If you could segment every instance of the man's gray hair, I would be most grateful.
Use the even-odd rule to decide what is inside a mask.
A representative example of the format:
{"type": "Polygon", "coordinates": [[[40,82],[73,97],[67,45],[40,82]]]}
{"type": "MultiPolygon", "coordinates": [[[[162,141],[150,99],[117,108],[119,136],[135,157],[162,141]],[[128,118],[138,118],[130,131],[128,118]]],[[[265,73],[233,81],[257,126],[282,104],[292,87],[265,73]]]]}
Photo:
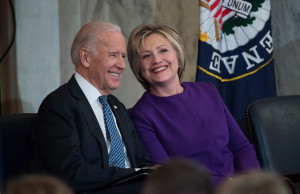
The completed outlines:
{"type": "Polygon", "coordinates": [[[95,21],[86,24],[80,29],[73,41],[73,43],[71,49],[71,56],[73,64],[77,65],[81,63],[80,60],[80,53],[79,53],[81,48],[86,48],[88,51],[93,52],[99,42],[99,38],[103,32],[112,31],[117,31],[121,32],[121,30],[120,26],[111,23],[107,23],[102,21],[95,21]]]}

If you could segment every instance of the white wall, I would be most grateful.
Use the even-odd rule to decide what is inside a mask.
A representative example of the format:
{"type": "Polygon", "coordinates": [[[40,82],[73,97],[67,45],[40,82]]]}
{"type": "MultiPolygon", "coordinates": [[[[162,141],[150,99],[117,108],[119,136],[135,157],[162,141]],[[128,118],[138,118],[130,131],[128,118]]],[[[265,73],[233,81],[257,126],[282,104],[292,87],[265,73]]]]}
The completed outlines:
{"type": "Polygon", "coordinates": [[[16,26],[17,24],[16,38],[17,80],[19,95],[22,102],[22,108],[24,112],[36,112],[41,102],[46,95],[60,84],[60,67],[59,42],[60,44],[59,35],[59,27],[58,0],[53,0],[49,1],[45,0],[15,0],[16,26]]]}

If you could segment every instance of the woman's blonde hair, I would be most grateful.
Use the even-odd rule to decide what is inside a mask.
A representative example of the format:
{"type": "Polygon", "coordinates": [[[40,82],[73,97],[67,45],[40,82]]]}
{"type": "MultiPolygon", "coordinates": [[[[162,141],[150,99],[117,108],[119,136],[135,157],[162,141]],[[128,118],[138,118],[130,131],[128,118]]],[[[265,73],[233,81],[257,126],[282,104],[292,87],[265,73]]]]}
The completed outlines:
{"type": "Polygon", "coordinates": [[[182,78],[185,67],[185,52],[184,45],[181,39],[176,30],[169,26],[163,25],[156,26],[149,24],[143,24],[136,27],[131,33],[128,40],[127,50],[128,58],[129,63],[133,73],[137,79],[142,85],[146,90],[149,90],[150,85],[142,76],[140,68],[140,62],[141,58],[140,51],[144,44],[146,38],[153,34],[159,34],[163,36],[168,40],[175,51],[176,51],[179,65],[178,72],[179,79],[182,78]]]}

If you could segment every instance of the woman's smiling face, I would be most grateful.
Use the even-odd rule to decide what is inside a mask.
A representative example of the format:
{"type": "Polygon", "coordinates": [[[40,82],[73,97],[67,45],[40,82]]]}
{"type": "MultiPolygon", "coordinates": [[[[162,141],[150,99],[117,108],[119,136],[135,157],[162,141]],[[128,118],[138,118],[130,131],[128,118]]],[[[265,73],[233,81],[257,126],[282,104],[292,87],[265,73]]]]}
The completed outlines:
{"type": "Polygon", "coordinates": [[[178,71],[179,65],[176,51],[174,49],[168,40],[164,36],[160,34],[154,33],[145,39],[143,47],[140,50],[141,59],[140,62],[140,66],[142,77],[148,81],[151,87],[157,85],[178,83],[178,71]]]}

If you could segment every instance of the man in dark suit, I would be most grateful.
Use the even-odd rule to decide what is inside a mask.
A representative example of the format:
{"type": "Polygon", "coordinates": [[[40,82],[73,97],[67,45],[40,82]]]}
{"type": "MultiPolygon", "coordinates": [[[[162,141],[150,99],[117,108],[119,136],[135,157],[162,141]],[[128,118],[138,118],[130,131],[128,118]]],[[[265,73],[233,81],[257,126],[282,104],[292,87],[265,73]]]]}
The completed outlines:
{"type": "MultiPolygon", "coordinates": [[[[32,148],[32,154],[31,167],[35,172],[43,170],[44,172],[56,175],[66,180],[77,193],[93,191],[98,188],[133,173],[141,168],[150,165],[149,157],[142,143],[139,139],[125,107],[118,99],[111,94],[112,90],[118,88],[120,79],[125,66],[124,59],[126,55],[126,51],[125,40],[121,32],[120,27],[110,23],[98,22],[91,22],[82,27],[74,39],[71,51],[72,60],[75,65],[76,72],[68,82],[54,91],[46,97],[39,108],[37,121],[31,136],[32,148]],[[120,162],[125,166],[119,168],[114,164],[109,162],[113,144],[106,126],[102,104],[98,100],[99,96],[107,96],[107,100],[114,116],[114,120],[117,125],[116,127],[122,142],[122,152],[125,153],[125,160],[120,162]]],[[[121,156],[114,160],[120,160],[121,156]]]]}

